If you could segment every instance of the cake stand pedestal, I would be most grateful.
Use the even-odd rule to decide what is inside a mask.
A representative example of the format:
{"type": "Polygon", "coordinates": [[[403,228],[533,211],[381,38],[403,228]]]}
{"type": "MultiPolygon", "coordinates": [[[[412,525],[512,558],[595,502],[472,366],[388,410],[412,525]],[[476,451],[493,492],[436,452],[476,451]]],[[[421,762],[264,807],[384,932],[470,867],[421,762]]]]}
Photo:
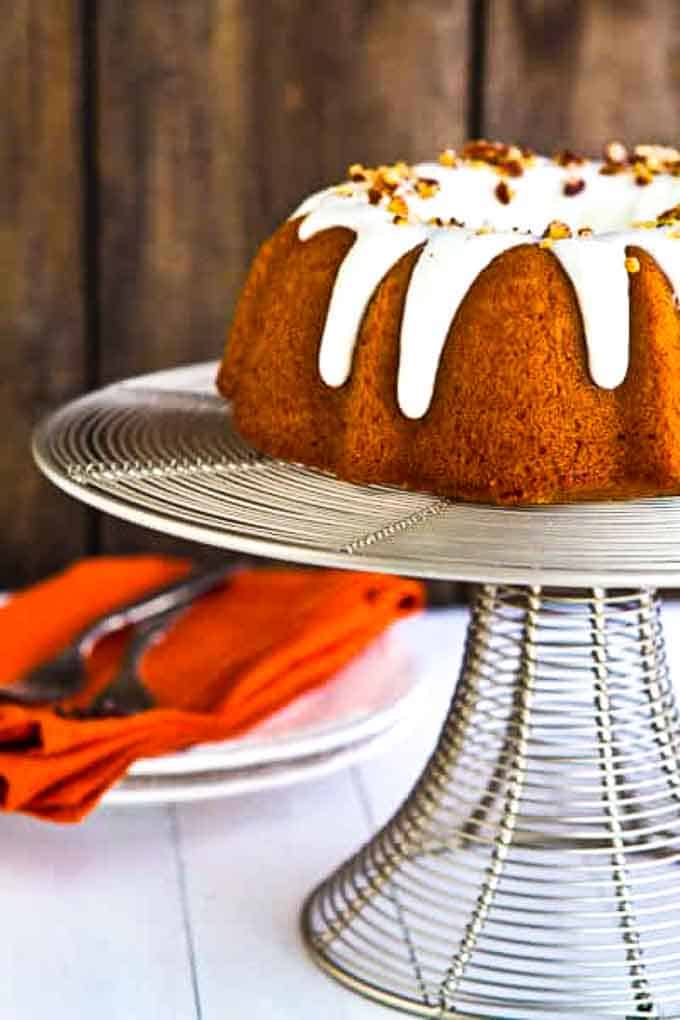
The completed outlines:
{"type": "Polygon", "coordinates": [[[426,1017],[680,1016],[680,773],[678,767],[678,719],[665,662],[658,601],[651,590],[609,591],[599,588],[570,593],[555,589],[484,586],[476,597],[461,676],[438,745],[410,797],[384,829],[312,894],[303,911],[303,937],[317,961],[334,976],[362,993],[426,1017]]]}
{"type": "Polygon", "coordinates": [[[144,525],[211,545],[323,565],[478,581],[461,676],[436,749],[410,796],[389,824],[310,895],[301,915],[304,940],[317,963],[347,986],[384,1003],[432,1018],[680,1017],[680,728],[665,657],[656,586],[680,584],[680,499],[670,498],[630,503],[511,510],[459,505],[380,487],[358,487],[256,454],[232,431],[225,406],[212,393],[213,366],[200,365],[128,381],[77,400],[50,417],[35,434],[37,463],[56,484],[91,505],[144,525]]]}

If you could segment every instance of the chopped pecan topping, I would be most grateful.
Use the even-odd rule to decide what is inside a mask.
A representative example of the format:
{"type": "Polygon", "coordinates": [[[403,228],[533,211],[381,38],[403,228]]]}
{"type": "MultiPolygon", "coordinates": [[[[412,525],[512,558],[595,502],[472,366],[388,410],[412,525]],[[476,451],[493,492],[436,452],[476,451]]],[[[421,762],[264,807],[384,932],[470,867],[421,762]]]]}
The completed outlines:
{"type": "Polygon", "coordinates": [[[601,174],[615,174],[631,168],[636,183],[641,186],[649,184],[655,174],[662,173],[680,175],[680,150],[669,146],[646,144],[636,145],[631,152],[621,142],[610,142],[604,149],[604,157],[605,161],[600,170],[601,174]]]}
{"type": "Polygon", "coordinates": [[[506,205],[510,203],[514,195],[514,193],[505,180],[501,180],[497,185],[494,192],[496,197],[502,204],[506,205]]]}
{"type": "Polygon", "coordinates": [[[652,172],[662,172],[666,170],[671,166],[680,162],[680,151],[674,147],[652,144],[641,144],[634,147],[634,157],[635,161],[644,163],[652,172]]]}
{"type": "Polygon", "coordinates": [[[557,152],[553,155],[553,161],[560,166],[565,167],[585,164],[585,158],[568,149],[564,149],[557,152]]]}
{"type": "Polygon", "coordinates": [[[350,180],[358,182],[367,180],[367,172],[361,163],[354,163],[348,169],[348,177],[350,180]]]}
{"type": "Polygon", "coordinates": [[[420,197],[426,199],[434,196],[440,188],[440,182],[436,179],[420,177],[416,179],[415,186],[417,192],[420,197]]]}
{"type": "Polygon", "coordinates": [[[562,221],[557,220],[553,220],[547,226],[542,236],[545,239],[557,240],[572,237],[572,232],[570,227],[562,221]]]}
{"type": "Polygon", "coordinates": [[[374,180],[374,185],[390,192],[395,191],[401,182],[401,177],[392,167],[379,167],[374,180]]]}
{"type": "Polygon", "coordinates": [[[518,160],[510,160],[497,166],[496,169],[498,173],[512,177],[518,177],[523,175],[524,171],[524,164],[518,160]]]}
{"type": "Polygon", "coordinates": [[[653,179],[653,172],[645,163],[637,161],[633,165],[633,170],[635,183],[639,186],[645,186],[650,184],[653,179]]]}
{"type": "Polygon", "coordinates": [[[549,237],[545,237],[539,241],[539,247],[543,249],[549,249],[553,247],[553,239],[549,237]]]}
{"type": "Polygon", "coordinates": [[[382,191],[375,187],[371,187],[368,191],[368,195],[369,203],[373,205],[379,204],[382,198],[382,191]]]}
{"type": "Polygon", "coordinates": [[[599,170],[600,175],[615,175],[624,172],[625,166],[621,164],[609,163],[603,163],[599,170]]]}
{"type": "Polygon", "coordinates": [[[657,217],[656,224],[658,226],[671,226],[680,223],[680,204],[679,204],[663,212],[657,217]]]}
{"type": "Polygon", "coordinates": [[[431,226],[444,227],[456,227],[460,228],[465,227],[463,223],[454,218],[446,219],[438,216],[430,219],[427,223],[431,226]]]}
{"type": "Polygon", "coordinates": [[[563,185],[563,192],[565,196],[575,196],[584,190],[585,186],[585,181],[583,178],[575,177],[568,177],[563,185]]]}
{"type": "Polygon", "coordinates": [[[527,149],[523,149],[517,146],[480,139],[467,142],[462,151],[462,158],[473,164],[493,166],[500,173],[513,177],[521,176],[525,169],[533,160],[533,153],[527,149]]]}
{"type": "Polygon", "coordinates": [[[387,206],[389,212],[393,213],[397,217],[402,217],[408,219],[409,211],[407,203],[403,197],[399,196],[393,196],[387,206]]]}
{"type": "Polygon", "coordinates": [[[459,164],[459,160],[456,151],[450,147],[441,152],[438,158],[440,164],[445,166],[452,167],[459,164]]]}
{"type": "Polygon", "coordinates": [[[611,141],[604,146],[603,156],[606,164],[622,166],[628,162],[629,156],[628,151],[625,145],[618,141],[611,141]]]}

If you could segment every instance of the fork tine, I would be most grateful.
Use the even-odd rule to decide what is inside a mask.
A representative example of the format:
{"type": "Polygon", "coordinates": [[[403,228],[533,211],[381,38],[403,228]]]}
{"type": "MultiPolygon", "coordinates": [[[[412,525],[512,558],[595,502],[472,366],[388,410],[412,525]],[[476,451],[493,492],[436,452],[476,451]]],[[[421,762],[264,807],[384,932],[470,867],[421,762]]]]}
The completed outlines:
{"type": "Polygon", "coordinates": [[[197,570],[180,580],[153,590],[143,597],[132,601],[107,613],[90,624],[65,648],[53,658],[36,667],[14,684],[0,684],[0,701],[31,705],[51,703],[77,694],[86,682],[84,652],[103,636],[132,623],[138,626],[146,620],[153,620],[189,604],[196,598],[221,586],[237,566],[233,563],[226,567],[197,570]]]}

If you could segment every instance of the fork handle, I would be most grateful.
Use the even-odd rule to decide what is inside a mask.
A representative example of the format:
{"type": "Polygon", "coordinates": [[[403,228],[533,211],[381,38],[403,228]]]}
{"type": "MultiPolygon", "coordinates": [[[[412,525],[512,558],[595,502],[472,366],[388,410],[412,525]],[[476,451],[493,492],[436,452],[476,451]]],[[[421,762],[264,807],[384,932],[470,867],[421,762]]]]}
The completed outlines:
{"type": "Polygon", "coordinates": [[[175,606],[170,609],[161,610],[152,618],[141,623],[127,648],[120,666],[112,681],[96,696],[88,707],[75,713],[77,717],[85,718],[122,717],[140,713],[154,707],[155,699],[142,680],[139,671],[139,666],[146,651],[162,637],[182,613],[182,607],[175,606]]]}
{"type": "Polygon", "coordinates": [[[187,605],[195,599],[224,585],[228,578],[234,571],[234,564],[229,566],[195,571],[176,581],[104,615],[85,628],[78,636],[75,641],[83,655],[102,637],[125,626],[138,624],[146,619],[187,605]]]}

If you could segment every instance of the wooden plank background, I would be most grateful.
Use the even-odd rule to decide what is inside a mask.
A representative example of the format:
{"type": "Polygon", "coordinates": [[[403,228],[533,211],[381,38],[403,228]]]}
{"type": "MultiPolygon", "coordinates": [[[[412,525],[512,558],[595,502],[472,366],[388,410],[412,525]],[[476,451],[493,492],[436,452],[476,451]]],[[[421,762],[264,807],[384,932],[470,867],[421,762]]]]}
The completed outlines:
{"type": "Polygon", "coordinates": [[[680,98],[680,3],[669,0],[198,0],[0,0],[0,78],[4,99],[0,136],[0,321],[2,328],[0,424],[0,586],[23,584],[85,552],[178,547],[140,529],[90,515],[46,486],[29,461],[30,427],[44,411],[84,389],[139,372],[219,355],[230,310],[255,247],[306,193],[342,176],[348,162],[422,158],[469,136],[502,137],[548,151],[563,143],[593,153],[607,137],[674,142],[680,98]]]}

